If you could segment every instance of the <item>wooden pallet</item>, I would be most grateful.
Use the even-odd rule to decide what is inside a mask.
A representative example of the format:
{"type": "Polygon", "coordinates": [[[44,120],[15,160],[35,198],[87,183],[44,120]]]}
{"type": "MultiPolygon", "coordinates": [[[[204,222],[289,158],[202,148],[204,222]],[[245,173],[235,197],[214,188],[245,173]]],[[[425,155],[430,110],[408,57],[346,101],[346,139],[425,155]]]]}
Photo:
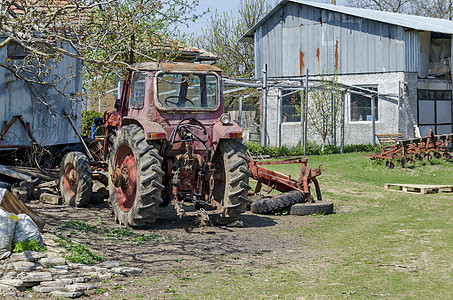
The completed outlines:
{"type": "Polygon", "coordinates": [[[401,141],[405,138],[404,137],[402,133],[390,133],[388,134],[375,134],[380,144],[384,146],[391,144],[393,144],[396,142],[401,141]]]}
{"type": "Polygon", "coordinates": [[[411,193],[426,194],[444,192],[449,193],[453,192],[453,185],[432,185],[410,184],[391,184],[387,183],[386,182],[385,187],[386,190],[390,190],[411,193]]]}

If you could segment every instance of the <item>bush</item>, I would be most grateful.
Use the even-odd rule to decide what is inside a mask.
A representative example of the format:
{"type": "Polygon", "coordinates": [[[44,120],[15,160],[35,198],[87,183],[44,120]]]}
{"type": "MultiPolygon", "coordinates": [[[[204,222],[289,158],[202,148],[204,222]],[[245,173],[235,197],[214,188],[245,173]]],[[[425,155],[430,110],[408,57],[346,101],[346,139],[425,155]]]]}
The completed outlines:
{"type": "MultiPolygon", "coordinates": [[[[289,148],[285,146],[279,147],[264,147],[259,144],[255,143],[250,143],[246,145],[250,153],[254,155],[259,155],[266,154],[272,157],[289,156],[302,156],[304,153],[304,149],[301,145],[299,140],[299,143],[295,147],[289,148]]],[[[341,148],[335,145],[326,145],[323,152],[321,146],[313,142],[308,141],[307,146],[306,155],[320,155],[337,154],[341,152],[341,148]]],[[[362,144],[358,145],[344,145],[344,153],[359,152],[376,152],[380,151],[380,146],[375,146],[374,148],[372,144],[362,144]]]]}
{"type": "Polygon", "coordinates": [[[379,151],[381,147],[379,146],[374,146],[371,144],[361,144],[357,145],[345,145],[344,147],[344,151],[345,153],[358,152],[375,152],[379,151]]]}
{"type": "MultiPolygon", "coordinates": [[[[314,142],[307,141],[307,147],[306,154],[309,155],[318,155],[322,154],[321,148],[322,147],[314,142]]],[[[303,151],[303,148],[302,146],[302,150],[303,151]]],[[[302,152],[302,154],[304,153],[302,152]]]]}
{"type": "Polygon", "coordinates": [[[341,152],[341,148],[335,145],[326,145],[324,149],[323,155],[324,154],[337,154],[341,152]]]}
{"type": "Polygon", "coordinates": [[[250,144],[246,144],[246,146],[251,154],[256,155],[260,155],[265,154],[265,147],[264,147],[257,143],[248,143],[250,144]]]}
{"type": "MultiPolygon", "coordinates": [[[[91,128],[93,122],[94,124],[94,119],[98,117],[103,117],[103,114],[99,112],[93,111],[82,111],[82,120],[81,118],[82,126],[82,135],[85,136],[91,136],[91,128]]],[[[102,132],[99,132],[99,127],[98,130],[97,134],[102,134],[102,132]]]]}

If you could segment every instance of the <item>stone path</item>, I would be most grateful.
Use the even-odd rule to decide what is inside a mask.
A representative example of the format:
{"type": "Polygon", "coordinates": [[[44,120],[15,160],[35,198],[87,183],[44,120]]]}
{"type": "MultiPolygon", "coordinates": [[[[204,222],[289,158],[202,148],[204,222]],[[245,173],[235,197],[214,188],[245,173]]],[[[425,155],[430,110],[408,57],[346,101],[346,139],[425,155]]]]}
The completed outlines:
{"type": "Polygon", "coordinates": [[[143,271],[139,268],[123,267],[117,262],[113,261],[105,261],[96,265],[89,265],[72,263],[63,258],[57,249],[49,249],[44,253],[28,251],[21,253],[14,253],[7,259],[0,261],[0,296],[9,297],[33,297],[38,295],[35,293],[49,294],[56,297],[73,298],[81,297],[92,291],[97,289],[96,282],[110,279],[115,276],[127,276],[139,274],[143,271]]]}

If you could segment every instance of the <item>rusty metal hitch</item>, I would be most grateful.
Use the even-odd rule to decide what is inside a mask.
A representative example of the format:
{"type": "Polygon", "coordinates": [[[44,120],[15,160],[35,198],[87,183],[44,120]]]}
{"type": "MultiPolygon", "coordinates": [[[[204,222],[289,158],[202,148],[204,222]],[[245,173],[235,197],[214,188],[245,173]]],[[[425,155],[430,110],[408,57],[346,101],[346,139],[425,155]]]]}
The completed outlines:
{"type": "Polygon", "coordinates": [[[287,192],[295,190],[300,191],[304,196],[304,202],[312,202],[313,198],[310,192],[310,183],[314,183],[318,201],[322,200],[321,192],[317,178],[322,173],[321,166],[315,169],[313,168],[307,167],[307,158],[287,159],[279,161],[274,161],[256,162],[248,155],[247,155],[250,160],[249,165],[249,170],[251,171],[253,179],[258,180],[254,193],[259,193],[261,189],[261,185],[264,184],[269,187],[268,193],[274,189],[283,192],[287,192]],[[295,164],[296,163],[301,163],[301,169],[298,180],[295,180],[288,176],[265,168],[261,165],[291,164],[295,164]]]}

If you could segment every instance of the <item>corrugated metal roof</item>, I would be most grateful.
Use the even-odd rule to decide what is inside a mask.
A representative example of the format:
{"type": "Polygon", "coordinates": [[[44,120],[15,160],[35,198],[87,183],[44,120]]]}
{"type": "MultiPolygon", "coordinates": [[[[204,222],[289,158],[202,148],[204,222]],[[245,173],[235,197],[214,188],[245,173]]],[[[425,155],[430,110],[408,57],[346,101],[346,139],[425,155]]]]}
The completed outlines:
{"type": "Polygon", "coordinates": [[[285,4],[289,2],[297,3],[322,9],[343,13],[349,15],[363,18],[385,23],[391,24],[422,31],[426,31],[449,34],[453,34],[453,21],[443,19],[433,18],[397,13],[386,12],[380,11],[335,5],[299,0],[283,0],[276,5],[269,13],[250,29],[244,36],[243,41],[248,40],[248,38],[253,38],[254,32],[285,4]]]}

